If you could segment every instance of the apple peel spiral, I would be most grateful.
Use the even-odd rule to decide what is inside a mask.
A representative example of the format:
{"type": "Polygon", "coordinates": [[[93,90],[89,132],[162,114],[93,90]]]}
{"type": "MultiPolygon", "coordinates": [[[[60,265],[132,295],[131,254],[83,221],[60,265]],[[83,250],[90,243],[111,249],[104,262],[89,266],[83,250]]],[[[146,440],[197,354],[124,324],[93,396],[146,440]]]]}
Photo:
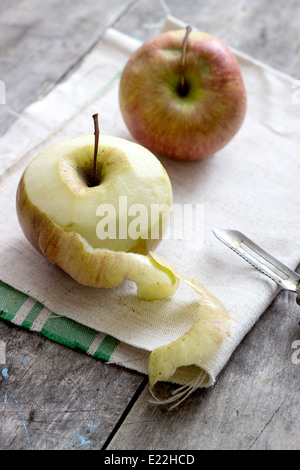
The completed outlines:
{"type": "Polygon", "coordinates": [[[180,337],[172,342],[152,350],[148,360],[148,371],[150,387],[152,391],[157,382],[162,381],[174,382],[184,384],[172,394],[173,395],[165,400],[161,400],[152,393],[155,403],[160,404],[173,403],[172,407],[176,406],[198,387],[210,385],[211,375],[206,366],[213,358],[226,338],[230,336],[230,332],[235,323],[222,303],[213,295],[197,280],[188,278],[164,259],[155,253],[151,253],[154,259],[162,266],[169,269],[177,277],[178,281],[182,281],[196,291],[201,297],[199,308],[197,315],[190,329],[180,337]]]}

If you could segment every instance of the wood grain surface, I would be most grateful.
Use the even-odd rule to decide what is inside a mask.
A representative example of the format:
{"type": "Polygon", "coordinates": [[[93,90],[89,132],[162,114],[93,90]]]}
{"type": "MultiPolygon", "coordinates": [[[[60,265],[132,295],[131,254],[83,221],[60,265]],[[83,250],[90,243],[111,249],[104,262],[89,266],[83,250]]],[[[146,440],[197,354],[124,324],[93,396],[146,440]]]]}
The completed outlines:
{"type": "MultiPolygon", "coordinates": [[[[109,365],[4,322],[0,322],[0,339],[6,343],[7,362],[0,375],[0,450],[54,449],[79,450],[190,449],[300,449],[299,362],[293,348],[294,341],[300,340],[300,310],[292,294],[284,292],[280,294],[236,350],[214,387],[194,392],[184,405],[171,411],[150,404],[147,380],[143,375],[114,365],[109,365]]],[[[31,103],[40,98],[71,73],[90,50],[97,45],[107,27],[114,27],[143,41],[158,33],[166,15],[170,14],[198,28],[215,34],[228,44],[300,80],[300,3],[296,0],[283,1],[251,0],[197,0],[152,0],[63,1],[53,0],[2,0],[0,4],[0,79],[5,81],[7,90],[6,106],[0,105],[0,133],[4,133],[21,111],[31,103]]],[[[160,385],[159,392],[162,396],[172,389],[171,385],[160,385]]]]}

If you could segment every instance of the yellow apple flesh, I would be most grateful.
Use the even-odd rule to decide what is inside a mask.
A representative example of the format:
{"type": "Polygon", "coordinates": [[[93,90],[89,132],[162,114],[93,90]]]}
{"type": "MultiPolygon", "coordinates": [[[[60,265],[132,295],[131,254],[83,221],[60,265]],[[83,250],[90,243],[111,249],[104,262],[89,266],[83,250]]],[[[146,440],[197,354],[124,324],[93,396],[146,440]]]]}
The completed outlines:
{"type": "Polygon", "coordinates": [[[17,189],[17,212],[20,224],[26,237],[35,248],[52,263],[56,264],[78,282],[84,285],[98,287],[114,287],[122,283],[124,278],[136,282],[138,298],[149,300],[154,300],[172,295],[178,287],[178,281],[171,271],[160,265],[147,253],[158,245],[160,238],[151,239],[151,231],[162,234],[162,222],[166,208],[172,204],[172,190],[169,178],[163,167],[153,154],[141,146],[120,138],[102,135],[99,142],[98,155],[100,184],[95,186],[91,184],[93,163],[94,135],[86,135],[60,142],[46,149],[34,158],[24,172],[17,189]],[[119,216],[127,216],[119,211],[120,197],[127,197],[128,207],[137,203],[142,204],[149,213],[149,225],[147,233],[142,233],[137,239],[123,236],[112,239],[100,239],[97,235],[97,225],[99,221],[97,214],[98,207],[104,204],[109,204],[116,209],[117,221],[117,229],[121,222],[119,216]],[[150,217],[152,205],[161,205],[162,209],[156,218],[150,217]]]}

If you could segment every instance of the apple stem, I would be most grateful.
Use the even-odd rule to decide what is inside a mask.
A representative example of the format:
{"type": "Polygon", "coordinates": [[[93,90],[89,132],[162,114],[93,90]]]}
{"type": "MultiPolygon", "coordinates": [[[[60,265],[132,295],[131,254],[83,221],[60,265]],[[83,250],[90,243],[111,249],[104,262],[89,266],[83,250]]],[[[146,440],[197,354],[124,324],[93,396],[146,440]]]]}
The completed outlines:
{"type": "Polygon", "coordinates": [[[97,176],[97,159],[98,153],[99,135],[99,131],[98,114],[94,114],[93,116],[94,124],[94,131],[95,139],[94,152],[93,171],[93,185],[96,186],[100,183],[99,182],[97,176]]]}
{"type": "Polygon", "coordinates": [[[186,83],[185,78],[185,73],[186,55],[187,45],[189,36],[192,30],[192,26],[187,26],[186,28],[186,32],[183,40],[182,47],[181,61],[180,68],[180,85],[179,90],[181,95],[184,96],[186,95],[187,91],[186,83]]]}

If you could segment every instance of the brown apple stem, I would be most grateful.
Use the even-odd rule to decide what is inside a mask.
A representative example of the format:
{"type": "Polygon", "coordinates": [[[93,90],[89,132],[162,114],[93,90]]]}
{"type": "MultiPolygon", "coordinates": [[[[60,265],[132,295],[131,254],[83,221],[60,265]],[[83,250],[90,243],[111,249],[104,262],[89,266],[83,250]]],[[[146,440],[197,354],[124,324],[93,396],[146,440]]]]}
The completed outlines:
{"type": "Polygon", "coordinates": [[[94,152],[93,171],[93,185],[95,186],[99,184],[99,182],[97,176],[97,159],[98,153],[99,135],[99,131],[98,114],[94,114],[93,116],[94,124],[94,133],[95,137],[94,152]]]}
{"type": "Polygon", "coordinates": [[[183,40],[182,47],[181,59],[180,70],[180,91],[183,96],[185,95],[187,90],[186,89],[185,71],[186,59],[186,54],[188,39],[190,34],[192,30],[192,26],[187,26],[185,36],[183,40]]]}

